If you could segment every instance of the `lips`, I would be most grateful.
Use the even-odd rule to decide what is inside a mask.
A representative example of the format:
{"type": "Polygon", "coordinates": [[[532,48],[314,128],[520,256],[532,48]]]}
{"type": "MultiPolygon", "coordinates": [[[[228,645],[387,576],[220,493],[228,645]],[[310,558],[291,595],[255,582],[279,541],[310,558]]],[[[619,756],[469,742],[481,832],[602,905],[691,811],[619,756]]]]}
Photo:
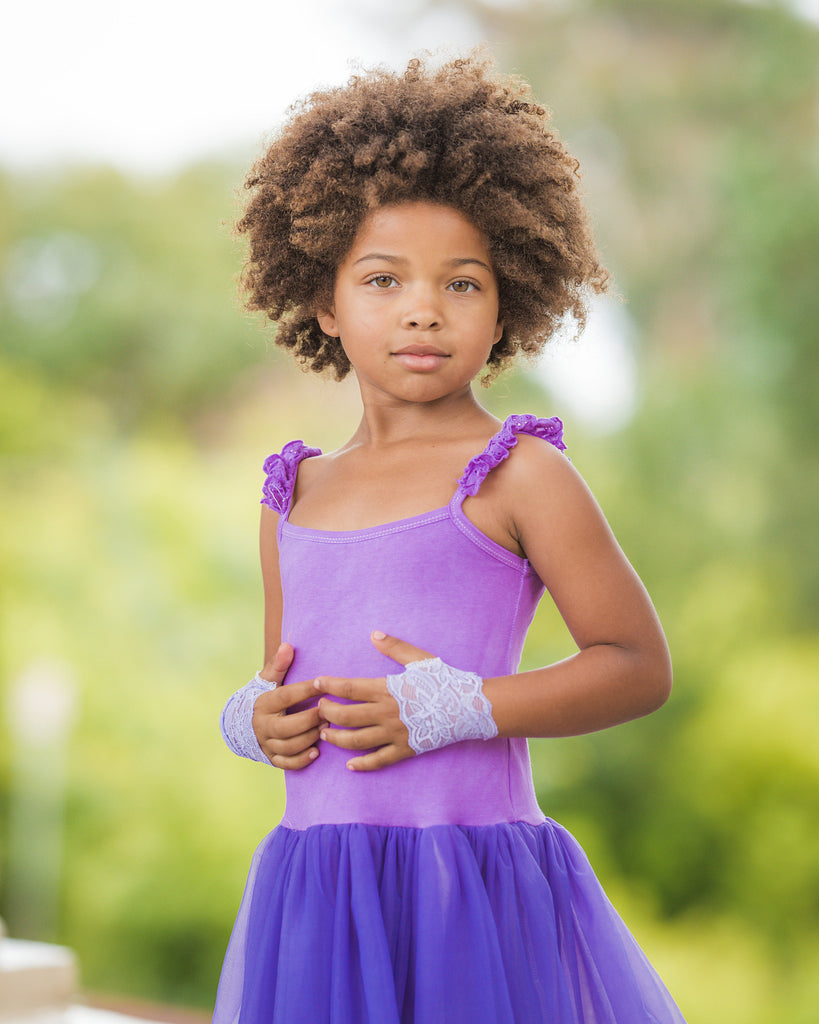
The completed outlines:
{"type": "Polygon", "coordinates": [[[447,355],[441,350],[433,345],[419,344],[413,344],[404,347],[393,354],[398,355],[415,355],[424,356],[428,355],[439,356],[447,355]]]}
{"type": "Polygon", "coordinates": [[[433,345],[417,344],[410,344],[393,353],[393,358],[406,368],[411,370],[425,372],[433,371],[443,365],[449,357],[445,352],[433,345]]]}

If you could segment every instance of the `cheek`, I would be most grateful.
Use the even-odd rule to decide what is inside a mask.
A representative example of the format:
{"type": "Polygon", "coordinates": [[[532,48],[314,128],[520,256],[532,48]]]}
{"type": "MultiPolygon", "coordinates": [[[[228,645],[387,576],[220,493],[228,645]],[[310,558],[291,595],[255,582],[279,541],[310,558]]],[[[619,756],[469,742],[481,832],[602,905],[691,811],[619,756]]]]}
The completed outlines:
{"type": "Polygon", "coordinates": [[[385,340],[388,323],[383,310],[370,308],[365,304],[359,304],[352,308],[346,308],[338,311],[338,321],[341,327],[342,338],[349,341],[351,345],[363,345],[370,346],[376,344],[381,340],[385,340]]]}

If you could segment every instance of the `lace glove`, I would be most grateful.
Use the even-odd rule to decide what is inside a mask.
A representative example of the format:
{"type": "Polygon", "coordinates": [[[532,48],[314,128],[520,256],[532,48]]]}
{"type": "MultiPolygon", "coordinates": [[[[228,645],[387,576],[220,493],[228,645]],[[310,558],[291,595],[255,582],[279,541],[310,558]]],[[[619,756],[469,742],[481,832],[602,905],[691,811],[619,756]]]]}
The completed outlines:
{"type": "Polygon", "coordinates": [[[262,678],[257,671],[253,679],[229,698],[222,711],[220,718],[220,728],[223,739],[231,751],[239,756],[269,764],[269,760],[260,747],[252,726],[252,719],[255,702],[261,694],[276,688],[278,684],[262,678]]]}
{"type": "Polygon", "coordinates": [[[408,744],[418,754],[469,739],[490,739],[499,733],[491,714],[491,705],[482,692],[483,681],[478,675],[450,667],[437,657],[409,663],[402,673],[385,677],[387,688],[398,704],[400,718],[409,731],[408,744]]]}

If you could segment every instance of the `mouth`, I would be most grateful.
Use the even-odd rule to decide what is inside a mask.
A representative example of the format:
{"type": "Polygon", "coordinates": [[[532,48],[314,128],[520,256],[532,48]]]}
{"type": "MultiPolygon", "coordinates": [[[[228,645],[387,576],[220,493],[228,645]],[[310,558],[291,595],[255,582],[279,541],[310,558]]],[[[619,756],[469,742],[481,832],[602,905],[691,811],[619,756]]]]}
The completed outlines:
{"type": "Polygon", "coordinates": [[[392,353],[393,358],[408,370],[423,372],[434,371],[444,364],[449,358],[448,354],[434,346],[421,344],[413,344],[404,347],[392,353]]]}
{"type": "Polygon", "coordinates": [[[399,356],[401,355],[436,356],[446,357],[446,353],[433,345],[419,344],[411,344],[400,349],[392,354],[399,356]]]}

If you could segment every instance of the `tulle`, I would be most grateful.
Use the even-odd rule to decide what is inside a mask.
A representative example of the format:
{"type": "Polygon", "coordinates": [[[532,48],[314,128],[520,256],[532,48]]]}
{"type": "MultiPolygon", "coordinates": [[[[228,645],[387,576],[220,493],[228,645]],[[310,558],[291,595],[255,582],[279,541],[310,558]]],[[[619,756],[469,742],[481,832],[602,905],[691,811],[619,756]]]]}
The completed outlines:
{"type": "Polygon", "coordinates": [[[505,823],[488,826],[434,826],[422,829],[354,824],[318,825],[301,832],[279,826],[257,850],[223,972],[214,1020],[216,1024],[550,1024],[680,1024],[683,1020],[671,997],[604,894],[580,846],[566,830],[549,819],[545,824],[505,823]]]}

